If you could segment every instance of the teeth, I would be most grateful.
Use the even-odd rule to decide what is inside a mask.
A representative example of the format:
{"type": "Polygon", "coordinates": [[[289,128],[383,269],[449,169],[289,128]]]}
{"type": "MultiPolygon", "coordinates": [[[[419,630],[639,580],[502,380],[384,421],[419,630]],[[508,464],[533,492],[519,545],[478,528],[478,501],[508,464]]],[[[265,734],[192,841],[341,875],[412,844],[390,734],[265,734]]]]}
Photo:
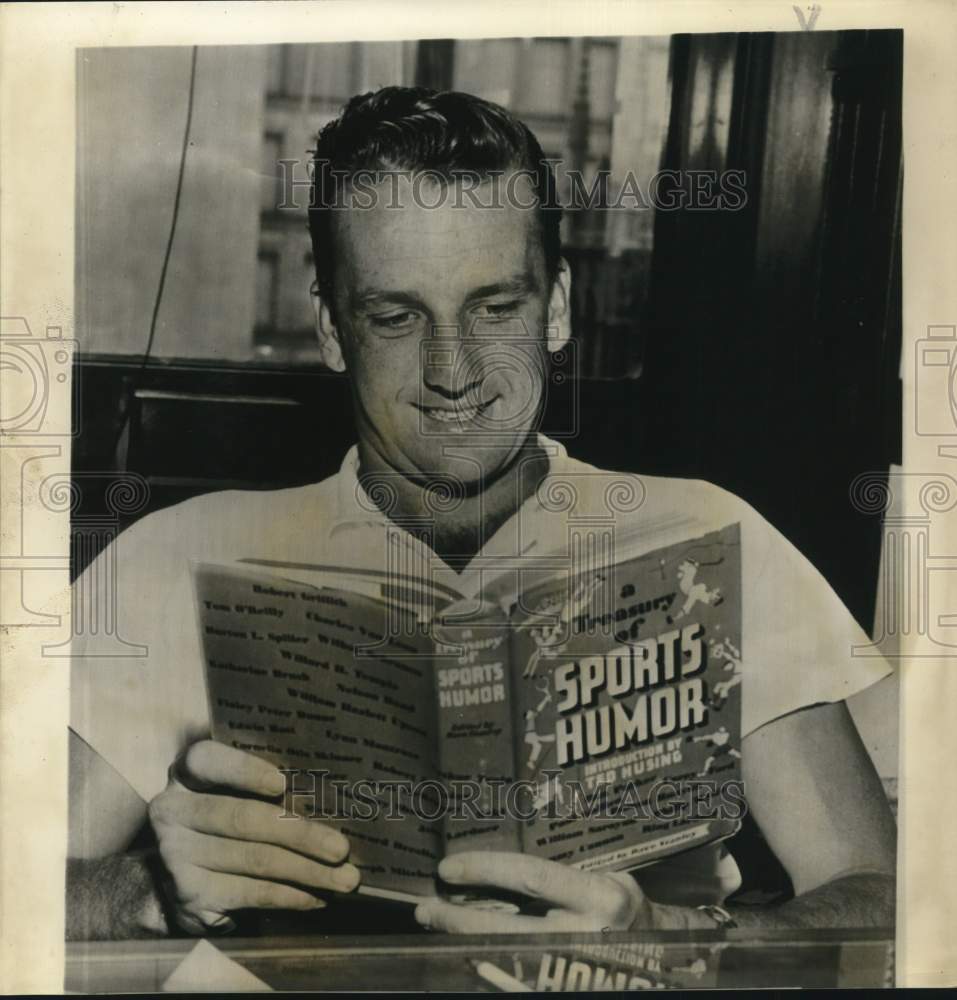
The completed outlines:
{"type": "Polygon", "coordinates": [[[457,422],[474,418],[479,413],[480,407],[476,406],[466,409],[455,409],[427,408],[425,411],[428,416],[441,422],[457,422]]]}

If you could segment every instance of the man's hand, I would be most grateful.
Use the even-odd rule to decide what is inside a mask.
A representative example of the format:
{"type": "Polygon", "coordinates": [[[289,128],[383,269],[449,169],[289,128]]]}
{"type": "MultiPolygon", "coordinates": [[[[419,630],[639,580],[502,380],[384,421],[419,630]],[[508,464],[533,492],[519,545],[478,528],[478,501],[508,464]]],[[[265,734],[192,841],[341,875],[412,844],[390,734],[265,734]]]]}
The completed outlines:
{"type": "Polygon", "coordinates": [[[169,895],[178,924],[189,933],[203,934],[233,926],[227,912],[243,908],[316,909],[327,905],[310,890],[352,891],[359,882],[359,870],[345,862],[350,844],[341,833],[312,820],[282,818],[283,810],[275,802],[282,790],[278,769],[254,755],[209,740],[193,744],[172,766],[167,788],[149,803],[149,818],[159,842],[159,852],[172,883],[169,895]],[[231,791],[261,798],[237,797],[231,791]]]}
{"type": "Polygon", "coordinates": [[[560,931],[584,931],[619,930],[637,927],[649,928],[655,926],[655,907],[643,894],[631,876],[619,873],[590,873],[532,856],[505,852],[464,852],[444,859],[439,866],[439,876],[449,884],[473,887],[494,887],[526,895],[550,907],[544,916],[510,915],[497,911],[480,909],[436,899],[421,903],[414,912],[418,922],[431,929],[459,933],[538,933],[560,931]]]}

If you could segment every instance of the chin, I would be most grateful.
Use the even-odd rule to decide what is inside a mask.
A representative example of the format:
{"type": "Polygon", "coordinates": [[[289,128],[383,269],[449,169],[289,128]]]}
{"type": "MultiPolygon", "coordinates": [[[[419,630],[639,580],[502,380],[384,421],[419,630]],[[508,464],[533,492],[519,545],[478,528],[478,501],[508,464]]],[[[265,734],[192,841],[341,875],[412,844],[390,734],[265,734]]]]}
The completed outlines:
{"type": "Polygon", "coordinates": [[[418,456],[415,464],[424,479],[452,479],[462,486],[467,494],[480,492],[486,483],[495,479],[517,451],[525,437],[509,442],[497,442],[491,447],[463,436],[457,436],[441,443],[436,441],[426,454],[418,456]]]}

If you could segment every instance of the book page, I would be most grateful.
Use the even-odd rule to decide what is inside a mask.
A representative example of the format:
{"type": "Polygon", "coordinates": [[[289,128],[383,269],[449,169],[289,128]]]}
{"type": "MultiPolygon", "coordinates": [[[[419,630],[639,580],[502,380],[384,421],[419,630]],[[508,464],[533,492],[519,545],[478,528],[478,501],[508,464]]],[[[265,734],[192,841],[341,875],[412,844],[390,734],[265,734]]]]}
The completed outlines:
{"type": "Polygon", "coordinates": [[[401,798],[407,788],[436,777],[431,644],[409,612],[370,597],[328,587],[321,588],[241,567],[200,565],[195,572],[213,738],[300,773],[287,775],[287,808],[293,791],[296,810],[310,812],[337,827],[351,840],[350,860],[362,871],[363,886],[432,894],[439,836],[435,823],[416,821],[401,798]]]}
{"type": "Polygon", "coordinates": [[[602,566],[524,593],[513,617],[512,662],[516,686],[516,752],[521,777],[532,785],[523,833],[526,852],[589,869],[630,869],[735,833],[744,809],[740,771],[742,658],[739,525],[697,538],[674,543],[613,566],[602,566]]]}

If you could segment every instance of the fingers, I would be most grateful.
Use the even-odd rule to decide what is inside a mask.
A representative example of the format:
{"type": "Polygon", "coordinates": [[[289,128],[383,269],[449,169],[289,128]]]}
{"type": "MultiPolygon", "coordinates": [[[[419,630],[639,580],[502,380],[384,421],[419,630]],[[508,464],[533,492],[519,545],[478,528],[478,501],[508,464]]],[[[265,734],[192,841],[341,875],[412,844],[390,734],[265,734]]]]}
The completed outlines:
{"type": "Polygon", "coordinates": [[[504,852],[476,852],[458,854],[445,858],[439,865],[438,873],[443,880],[456,885],[481,885],[497,887],[539,899],[574,913],[595,913],[619,925],[631,909],[636,909],[641,892],[634,882],[583,871],[533,856],[504,852]]]}
{"type": "Polygon", "coordinates": [[[280,796],[284,783],[278,769],[255,756],[212,741],[202,741],[189,747],[171,767],[168,787],[149,804],[149,815],[169,879],[178,924],[194,935],[230,929],[234,922],[225,914],[230,910],[250,908],[309,910],[326,906],[311,890],[350,892],[359,884],[360,874],[355,866],[345,863],[350,845],[341,833],[320,823],[290,815],[276,803],[261,800],[280,796]]]}
{"type": "Polygon", "coordinates": [[[219,838],[183,829],[164,839],[160,846],[163,860],[169,870],[175,873],[182,863],[215,872],[240,875],[256,879],[295,883],[304,887],[339,892],[351,892],[360,882],[360,872],[351,864],[332,867],[318,863],[303,855],[269,844],[219,838]]]}
{"type": "Polygon", "coordinates": [[[504,914],[500,912],[478,909],[435,899],[419,904],[415,912],[415,917],[419,924],[431,930],[453,933],[478,934],[524,934],[582,930],[600,930],[596,920],[586,915],[555,910],[544,917],[504,914]]]}
{"type": "Polygon", "coordinates": [[[226,915],[194,906],[188,908],[176,904],[174,911],[176,921],[179,927],[191,934],[198,936],[202,936],[212,933],[228,933],[235,929],[236,922],[226,915]]]}
{"type": "Polygon", "coordinates": [[[342,862],[349,853],[348,840],[339,832],[318,822],[285,816],[279,806],[253,799],[243,799],[222,795],[195,793],[174,785],[150,804],[149,812],[151,821],[159,836],[170,828],[181,827],[218,837],[274,845],[334,864],[342,862]]]}
{"type": "Polygon", "coordinates": [[[515,915],[451,903],[440,899],[429,900],[419,905],[415,913],[418,922],[427,928],[454,933],[493,934],[506,933],[533,933],[624,929],[635,925],[646,901],[631,876],[619,873],[605,874],[586,873],[537,858],[507,853],[485,852],[467,852],[440,862],[439,873],[447,881],[497,886],[558,904],[541,917],[521,914],[515,915]],[[559,902],[559,898],[571,900],[574,905],[559,902]]]}
{"type": "Polygon", "coordinates": [[[244,908],[281,909],[305,911],[324,908],[325,901],[306,891],[287,885],[228,873],[212,872],[194,865],[186,864],[179,867],[175,884],[176,902],[179,908],[206,926],[214,926],[219,914],[244,908]]]}
{"type": "Polygon", "coordinates": [[[201,910],[196,914],[204,928],[214,931],[225,933],[235,929],[236,925],[235,921],[225,914],[218,913],[211,911],[201,910]]]}
{"type": "Polygon", "coordinates": [[[252,754],[211,740],[203,740],[189,746],[174,762],[170,770],[170,777],[186,788],[200,792],[216,787],[223,787],[271,798],[278,797],[284,790],[285,784],[282,776],[275,766],[252,754]]]}

